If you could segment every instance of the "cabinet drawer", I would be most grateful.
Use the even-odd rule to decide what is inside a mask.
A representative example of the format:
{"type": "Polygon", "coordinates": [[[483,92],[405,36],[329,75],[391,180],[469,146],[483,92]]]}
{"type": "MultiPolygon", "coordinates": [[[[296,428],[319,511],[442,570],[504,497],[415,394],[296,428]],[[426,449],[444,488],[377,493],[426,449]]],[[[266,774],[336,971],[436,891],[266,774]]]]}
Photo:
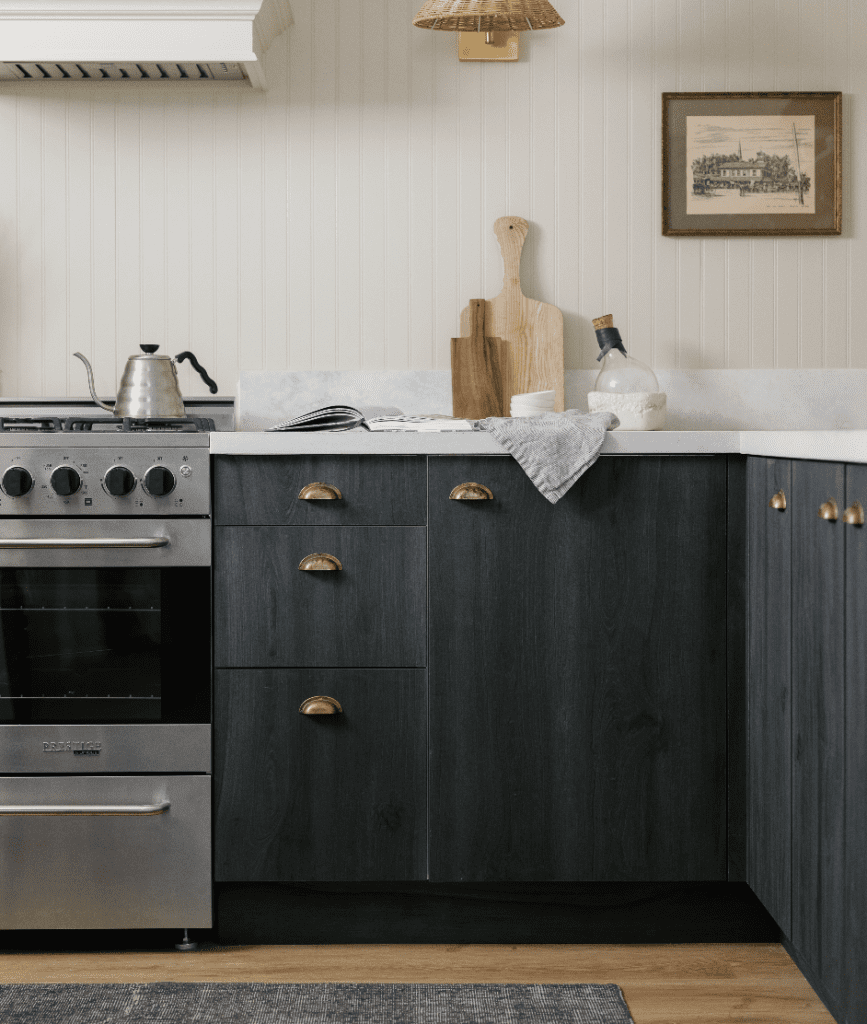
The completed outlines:
{"type": "Polygon", "coordinates": [[[216,525],[277,526],[281,525],[424,526],[426,507],[426,469],[424,456],[294,456],[219,456],[214,459],[214,520],[216,525]],[[333,499],[299,497],[303,489],[313,483],[321,483],[337,489],[341,496],[333,499]]]}
{"type": "Polygon", "coordinates": [[[218,670],[215,683],[215,838],[216,878],[221,881],[384,880],[424,879],[426,872],[426,699],[424,670],[218,670]],[[343,712],[333,715],[303,715],[298,710],[306,697],[323,694],[338,700],[343,712]]]}
{"type": "Polygon", "coordinates": [[[215,602],[215,660],[219,667],[423,667],[426,653],[426,530],[422,527],[397,528],[355,527],[218,527],[215,532],[214,572],[215,602]],[[337,558],[343,568],[335,571],[301,571],[298,564],[311,553],[327,553],[337,558]]]}

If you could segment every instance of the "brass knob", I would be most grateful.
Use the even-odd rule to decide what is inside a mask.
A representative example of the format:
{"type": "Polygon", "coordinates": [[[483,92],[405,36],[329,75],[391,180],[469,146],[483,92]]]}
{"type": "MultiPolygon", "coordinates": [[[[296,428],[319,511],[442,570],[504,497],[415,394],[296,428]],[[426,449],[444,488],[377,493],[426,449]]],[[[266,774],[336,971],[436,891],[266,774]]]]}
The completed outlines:
{"type": "Polygon", "coordinates": [[[820,518],[831,521],[836,521],[838,518],[838,508],[834,499],[830,499],[821,505],[818,514],[820,518]]]}
{"type": "Polygon", "coordinates": [[[771,499],[768,503],[770,507],[780,510],[785,510],[787,506],[785,493],[781,488],[771,499]]]}
{"type": "Polygon", "coordinates": [[[313,696],[305,700],[298,710],[303,714],[312,715],[333,715],[342,712],[342,708],[339,702],[334,698],[327,696],[313,696]]]}
{"type": "Polygon", "coordinates": [[[342,493],[336,486],[320,482],[314,482],[305,486],[301,491],[298,496],[300,500],[329,500],[342,499],[342,493]]]}
{"type": "Polygon", "coordinates": [[[299,570],[306,571],[327,571],[342,570],[343,566],[337,557],[326,553],[314,553],[305,557],[299,565],[299,570]]]}
{"type": "Polygon", "coordinates": [[[861,526],[865,523],[864,509],[859,501],[856,501],[844,511],[842,517],[844,522],[853,525],[861,526]]]}
{"type": "Polygon", "coordinates": [[[458,485],[452,490],[449,496],[450,500],[480,500],[493,499],[493,494],[486,486],[473,482],[467,482],[458,485]]]}

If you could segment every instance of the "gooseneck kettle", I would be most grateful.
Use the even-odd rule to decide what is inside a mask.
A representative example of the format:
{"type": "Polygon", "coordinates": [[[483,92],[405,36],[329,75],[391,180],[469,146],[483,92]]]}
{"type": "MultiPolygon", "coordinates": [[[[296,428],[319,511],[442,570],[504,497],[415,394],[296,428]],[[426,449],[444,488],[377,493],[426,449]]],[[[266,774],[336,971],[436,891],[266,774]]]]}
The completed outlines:
{"type": "Polygon", "coordinates": [[[85,364],[91,396],[96,404],[117,417],[141,419],[164,419],[185,418],[186,412],[178,381],[176,364],[187,359],[209,387],[211,394],[217,393],[218,387],[192,353],[186,350],[174,358],[164,355],[155,355],[159,346],[141,344],[142,354],[129,357],[123,372],[114,408],[100,401],[96,394],[92,368],[86,357],[79,352],[73,354],[85,364]]]}

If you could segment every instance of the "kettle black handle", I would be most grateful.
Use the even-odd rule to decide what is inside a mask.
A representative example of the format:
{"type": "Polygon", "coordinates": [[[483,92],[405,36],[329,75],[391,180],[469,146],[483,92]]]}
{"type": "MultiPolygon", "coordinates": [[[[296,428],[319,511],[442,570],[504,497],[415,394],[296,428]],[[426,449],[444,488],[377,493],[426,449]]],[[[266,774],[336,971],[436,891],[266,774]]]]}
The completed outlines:
{"type": "Polygon", "coordinates": [[[192,366],[201,376],[203,380],[208,386],[211,393],[216,394],[218,390],[216,382],[210,377],[205,369],[200,364],[192,352],[186,350],[175,357],[178,364],[188,358],[192,366]]]}

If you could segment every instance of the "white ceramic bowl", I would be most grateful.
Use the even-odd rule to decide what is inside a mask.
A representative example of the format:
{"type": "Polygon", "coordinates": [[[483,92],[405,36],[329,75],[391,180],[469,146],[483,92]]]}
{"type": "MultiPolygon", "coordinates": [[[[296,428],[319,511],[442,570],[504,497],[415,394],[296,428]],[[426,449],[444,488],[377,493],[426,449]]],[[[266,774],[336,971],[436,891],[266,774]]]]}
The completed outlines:
{"type": "Polygon", "coordinates": [[[555,400],[555,391],[551,391],[514,395],[511,400],[513,405],[516,404],[523,406],[542,409],[546,411],[553,411],[555,400]]]}

